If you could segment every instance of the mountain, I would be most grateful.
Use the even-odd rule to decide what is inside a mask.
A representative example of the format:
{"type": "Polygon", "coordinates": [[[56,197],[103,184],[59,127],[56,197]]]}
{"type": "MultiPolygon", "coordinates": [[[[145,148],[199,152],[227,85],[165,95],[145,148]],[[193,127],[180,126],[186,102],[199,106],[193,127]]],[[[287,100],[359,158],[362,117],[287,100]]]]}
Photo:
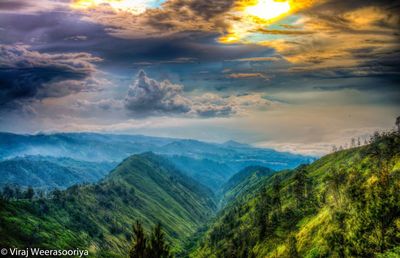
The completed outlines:
{"type": "Polygon", "coordinates": [[[139,219],[147,230],[160,221],[165,231],[168,241],[172,243],[174,251],[180,251],[186,240],[205,222],[212,216],[216,208],[214,196],[210,190],[194,181],[180,172],[169,162],[163,158],[150,153],[128,157],[97,184],[70,187],[64,191],[55,190],[50,199],[18,200],[2,199],[0,207],[0,246],[24,248],[28,245],[50,249],[70,249],[71,247],[90,250],[91,257],[126,257],[131,240],[133,222],[139,219]]]}
{"type": "MultiPolygon", "coordinates": [[[[369,145],[362,147],[341,151],[328,155],[309,165],[300,166],[296,169],[284,171],[268,176],[260,177],[250,190],[242,191],[237,197],[230,201],[211,223],[199,241],[193,244],[190,256],[198,258],[207,257],[326,257],[400,257],[400,135],[396,133],[385,133],[375,137],[369,145]]],[[[236,177],[244,178],[240,174],[236,177]]]]}
{"type": "Polygon", "coordinates": [[[68,158],[60,158],[36,156],[27,156],[25,157],[18,157],[7,160],[0,161],[0,189],[7,185],[15,185],[24,188],[30,187],[37,188],[44,190],[48,190],[56,188],[64,189],[75,184],[90,183],[96,182],[103,178],[117,164],[110,162],[95,162],[79,161],[68,158]]]}
{"type": "Polygon", "coordinates": [[[223,145],[227,147],[242,148],[251,148],[251,145],[241,143],[231,140],[225,142],[221,145],[223,145]]]}
{"type": "Polygon", "coordinates": [[[222,185],[236,172],[235,168],[230,167],[229,162],[221,162],[215,161],[208,159],[197,159],[184,156],[179,156],[175,155],[173,156],[169,156],[169,160],[178,168],[183,171],[189,176],[195,179],[201,183],[207,186],[211,189],[217,194],[220,190],[222,185]]]}
{"type": "Polygon", "coordinates": [[[259,166],[250,166],[240,171],[230,178],[227,183],[223,186],[222,193],[223,197],[221,201],[221,207],[230,202],[234,200],[245,192],[250,191],[255,188],[256,188],[263,178],[271,176],[276,172],[268,168],[259,166]]]}
{"type": "Polygon", "coordinates": [[[62,157],[87,162],[119,162],[132,155],[151,151],[159,155],[165,156],[181,170],[194,178],[199,182],[210,187],[213,191],[218,192],[226,181],[236,172],[248,166],[264,166],[276,170],[292,168],[304,163],[309,163],[314,158],[288,153],[278,152],[271,149],[262,149],[231,141],[222,144],[203,142],[195,140],[164,138],[135,135],[122,135],[87,133],[64,133],[50,134],[20,135],[5,133],[0,133],[0,160],[29,156],[45,156],[58,158],[62,157]]]}

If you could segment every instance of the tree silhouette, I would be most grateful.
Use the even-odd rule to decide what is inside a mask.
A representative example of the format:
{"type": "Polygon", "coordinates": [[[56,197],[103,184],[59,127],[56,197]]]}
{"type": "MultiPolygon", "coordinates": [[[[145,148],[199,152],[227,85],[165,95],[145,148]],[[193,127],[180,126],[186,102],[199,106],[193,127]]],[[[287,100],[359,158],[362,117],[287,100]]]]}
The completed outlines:
{"type": "Polygon", "coordinates": [[[9,185],[5,186],[2,193],[2,197],[6,200],[10,200],[10,199],[14,198],[15,194],[13,189],[9,186],[7,186],[9,185]]]}
{"type": "Polygon", "coordinates": [[[149,252],[148,250],[149,257],[160,258],[167,258],[171,257],[170,251],[168,246],[165,240],[165,235],[163,231],[162,230],[161,225],[159,222],[154,228],[150,239],[149,252]]]}
{"type": "Polygon", "coordinates": [[[32,200],[33,196],[34,198],[35,193],[33,188],[31,187],[29,187],[24,194],[24,197],[27,199],[32,200]]]}
{"type": "Polygon", "coordinates": [[[146,252],[147,248],[146,244],[147,240],[142,226],[140,222],[136,220],[136,224],[133,226],[134,238],[133,245],[130,252],[129,257],[132,258],[146,258],[148,257],[146,252]]]}
{"type": "Polygon", "coordinates": [[[299,167],[297,172],[295,173],[293,178],[294,180],[293,186],[293,190],[294,196],[296,200],[297,206],[299,208],[303,205],[306,198],[306,191],[307,177],[306,173],[305,166],[300,166],[302,167],[299,167]]]}
{"type": "Polygon", "coordinates": [[[170,251],[170,248],[165,239],[165,235],[163,231],[160,222],[154,227],[151,235],[148,238],[140,222],[136,221],[135,225],[133,226],[134,238],[132,246],[129,255],[130,258],[171,258],[173,257],[170,251]]]}

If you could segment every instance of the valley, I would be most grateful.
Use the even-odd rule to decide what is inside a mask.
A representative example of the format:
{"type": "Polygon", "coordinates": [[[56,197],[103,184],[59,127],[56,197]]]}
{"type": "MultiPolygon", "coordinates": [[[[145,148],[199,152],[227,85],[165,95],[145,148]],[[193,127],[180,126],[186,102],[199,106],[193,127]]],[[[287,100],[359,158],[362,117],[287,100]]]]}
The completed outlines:
{"type": "MultiPolygon", "coordinates": [[[[335,152],[311,163],[278,171],[258,163],[246,166],[248,161],[239,165],[230,163],[238,152],[263,152],[244,146],[245,150],[224,151],[220,146],[185,141],[175,144],[168,143],[162,154],[147,152],[129,156],[116,165],[110,161],[78,161],[70,157],[26,156],[7,159],[0,162],[0,171],[8,172],[6,164],[17,161],[18,167],[15,171],[25,171],[19,179],[29,184],[28,178],[44,178],[49,182],[71,182],[71,185],[49,185],[47,195],[43,197],[36,195],[30,198],[2,195],[0,202],[0,246],[23,248],[30,246],[53,249],[76,248],[89,250],[89,257],[127,257],[137,238],[131,227],[139,222],[147,233],[160,224],[170,251],[175,257],[216,257],[395,257],[399,254],[400,190],[400,138],[398,133],[384,133],[374,137],[368,145],[335,152]],[[86,173],[92,176],[91,180],[79,178],[72,177],[86,173]],[[28,161],[31,166],[37,166],[36,170],[23,168],[28,161]],[[107,173],[101,172],[111,165],[116,166],[107,173]],[[59,173],[60,179],[47,178],[59,173]],[[59,170],[55,165],[64,166],[66,170],[59,170]],[[200,148],[187,147],[198,143],[200,148]],[[69,176],[78,182],[68,181],[69,176]],[[199,160],[199,156],[207,159],[199,160]]],[[[46,184],[42,184],[32,185],[40,189],[46,184]]],[[[287,159],[290,154],[281,154],[287,159]]]]}

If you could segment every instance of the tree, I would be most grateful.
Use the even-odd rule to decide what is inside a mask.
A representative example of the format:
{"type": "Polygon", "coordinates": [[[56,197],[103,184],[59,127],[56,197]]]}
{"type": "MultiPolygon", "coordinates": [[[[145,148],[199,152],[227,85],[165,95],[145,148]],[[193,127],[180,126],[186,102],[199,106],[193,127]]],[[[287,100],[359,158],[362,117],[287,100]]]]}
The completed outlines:
{"type": "Polygon", "coordinates": [[[51,194],[52,194],[53,199],[56,201],[60,201],[62,199],[63,195],[62,191],[58,190],[60,189],[57,189],[53,190],[51,194]]]}
{"type": "Polygon", "coordinates": [[[32,187],[30,187],[25,191],[24,195],[25,199],[33,200],[31,199],[34,197],[35,193],[32,187]]]}
{"type": "Polygon", "coordinates": [[[330,248],[331,252],[332,252],[336,253],[338,257],[346,257],[346,253],[345,251],[347,247],[347,243],[345,234],[346,230],[345,225],[345,219],[347,214],[339,209],[340,210],[334,210],[332,213],[332,223],[333,225],[331,231],[328,232],[326,238],[328,245],[330,248]]]}
{"type": "Polygon", "coordinates": [[[341,196],[340,187],[345,183],[346,179],[346,174],[347,174],[344,166],[339,166],[341,167],[330,169],[329,172],[325,177],[325,179],[327,183],[328,190],[330,190],[331,191],[335,201],[336,206],[339,206],[341,198],[341,196]]]}
{"type": "Polygon", "coordinates": [[[14,198],[15,194],[14,196],[14,190],[9,186],[5,186],[2,193],[2,197],[6,200],[10,200],[10,199],[14,198]]]}
{"type": "Polygon", "coordinates": [[[148,248],[148,253],[149,257],[160,258],[170,258],[171,256],[169,248],[165,240],[165,236],[160,223],[158,223],[154,228],[150,240],[150,244],[148,248]]]}
{"type": "Polygon", "coordinates": [[[129,257],[132,258],[147,258],[147,239],[145,235],[145,233],[141,224],[138,220],[136,223],[133,227],[134,239],[132,247],[130,251],[129,257]]]}
{"type": "Polygon", "coordinates": [[[22,199],[23,197],[22,192],[21,194],[21,190],[17,185],[14,189],[14,195],[16,199],[22,199]]]}
{"type": "Polygon", "coordinates": [[[130,258],[169,258],[173,257],[170,252],[170,248],[165,239],[165,235],[163,231],[160,222],[154,227],[150,238],[147,237],[141,224],[138,220],[133,227],[134,238],[132,246],[129,255],[130,258]]]}
{"type": "Polygon", "coordinates": [[[294,180],[293,191],[295,199],[296,199],[297,207],[301,207],[303,205],[306,198],[306,184],[308,179],[306,173],[305,167],[303,166],[301,166],[295,174],[294,176],[294,180]]]}
{"type": "Polygon", "coordinates": [[[351,140],[351,148],[357,147],[356,146],[356,140],[357,139],[353,138],[351,140]]]}
{"type": "Polygon", "coordinates": [[[274,179],[272,188],[273,192],[272,201],[273,201],[273,205],[278,207],[278,210],[281,211],[281,207],[282,205],[281,200],[281,196],[280,192],[282,188],[281,178],[280,176],[276,176],[274,179]]]}
{"type": "Polygon", "coordinates": [[[398,116],[396,120],[397,132],[400,133],[400,116],[399,117],[398,116]]]}
{"type": "Polygon", "coordinates": [[[296,237],[292,235],[292,236],[289,237],[289,240],[288,244],[289,242],[288,256],[291,258],[298,258],[300,257],[297,250],[297,241],[296,237]]]}
{"type": "Polygon", "coordinates": [[[259,230],[259,240],[263,240],[267,235],[268,231],[268,224],[269,224],[268,220],[270,209],[270,203],[271,198],[267,193],[266,189],[262,189],[260,196],[260,199],[256,206],[255,214],[256,216],[256,225],[258,226],[259,230]]]}

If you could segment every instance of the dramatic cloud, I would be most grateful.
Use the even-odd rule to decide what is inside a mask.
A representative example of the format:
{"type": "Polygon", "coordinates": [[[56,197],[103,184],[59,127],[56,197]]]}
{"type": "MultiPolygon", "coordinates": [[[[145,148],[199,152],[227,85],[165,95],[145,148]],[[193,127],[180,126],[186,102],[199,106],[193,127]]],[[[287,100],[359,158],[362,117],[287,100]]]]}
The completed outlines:
{"type": "MultiPolygon", "coordinates": [[[[122,9],[114,8],[112,4],[113,3],[93,6],[84,4],[78,5],[72,5],[72,7],[82,12],[88,20],[105,25],[109,28],[108,31],[114,35],[125,38],[139,38],[168,36],[177,33],[194,31],[215,32],[223,33],[227,25],[225,23],[225,14],[235,6],[235,0],[219,0],[215,1],[205,0],[192,0],[188,1],[182,0],[167,0],[158,8],[150,8],[142,11],[136,14],[129,11],[129,8],[122,9]]],[[[84,1],[76,1],[85,3],[84,1]]]]}
{"type": "Polygon", "coordinates": [[[41,99],[51,97],[61,97],[80,92],[97,90],[98,85],[95,79],[90,76],[97,71],[93,63],[102,60],[87,53],[75,53],[47,54],[29,50],[29,47],[25,45],[0,45],[0,106],[3,106],[14,101],[34,98],[41,99]]]}
{"type": "Polygon", "coordinates": [[[166,80],[161,82],[155,80],[148,77],[144,71],[139,71],[137,78],[133,84],[129,89],[128,93],[124,101],[125,107],[129,110],[131,114],[137,117],[169,115],[182,115],[204,117],[226,117],[244,112],[248,109],[260,108],[264,108],[270,105],[270,102],[262,98],[259,94],[222,97],[216,94],[211,93],[207,93],[194,97],[186,96],[183,91],[183,86],[174,84],[166,80]]]}
{"type": "Polygon", "coordinates": [[[68,0],[18,1],[0,0],[0,130],[31,132],[39,130],[123,130],[127,133],[138,133],[219,140],[235,139],[298,152],[323,152],[346,139],[380,128],[389,128],[398,114],[400,99],[399,81],[400,53],[400,6],[398,1],[380,0],[355,0],[351,1],[329,0],[190,0],[68,0]],[[142,71],[132,84],[132,75],[141,69],[146,69],[147,75],[142,71]],[[103,87],[107,83],[112,83],[112,87],[103,87]],[[345,131],[363,129],[354,133],[345,131]]]}
{"type": "Polygon", "coordinates": [[[283,28],[279,30],[274,30],[261,28],[256,32],[264,35],[264,40],[260,40],[258,43],[274,49],[293,65],[291,71],[296,72],[319,72],[329,69],[328,77],[343,77],[374,76],[385,74],[399,74],[398,68],[399,62],[393,62],[394,58],[400,60],[399,52],[400,48],[399,39],[400,10],[399,5],[392,1],[354,1],[350,2],[336,1],[324,1],[300,12],[301,18],[296,21],[296,30],[283,28]],[[284,36],[276,38],[277,33],[284,36]]]}
{"type": "Polygon", "coordinates": [[[147,77],[144,71],[140,71],[135,82],[129,89],[125,102],[126,108],[137,115],[142,115],[146,116],[150,114],[156,115],[159,114],[173,114],[186,113],[191,110],[191,101],[182,95],[182,86],[173,84],[168,81],[159,82],[147,77]]]}

